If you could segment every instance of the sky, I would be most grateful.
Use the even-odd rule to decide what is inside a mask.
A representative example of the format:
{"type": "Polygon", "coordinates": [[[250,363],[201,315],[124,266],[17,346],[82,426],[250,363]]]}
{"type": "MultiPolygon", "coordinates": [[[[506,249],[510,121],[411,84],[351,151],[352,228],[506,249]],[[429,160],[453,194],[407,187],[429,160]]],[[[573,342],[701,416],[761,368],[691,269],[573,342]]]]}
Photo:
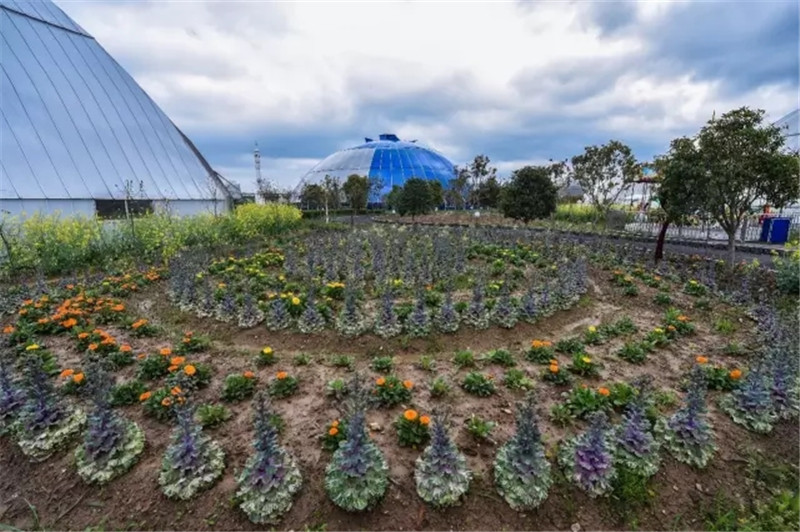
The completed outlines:
{"type": "Polygon", "coordinates": [[[262,175],[281,187],[293,188],[308,169],[329,154],[387,132],[431,146],[460,166],[479,154],[488,155],[502,178],[523,165],[571,157],[590,145],[617,139],[629,144],[639,160],[646,161],[666,150],[672,137],[694,134],[712,115],[745,105],[763,109],[774,120],[797,108],[800,90],[798,58],[800,9],[797,0],[715,1],[590,1],[462,2],[428,1],[309,2],[114,0],[55,0],[60,7],[93,36],[123,66],[197,146],[217,171],[241,184],[244,191],[254,191],[253,145],[257,141],[262,155],[262,175]]]}

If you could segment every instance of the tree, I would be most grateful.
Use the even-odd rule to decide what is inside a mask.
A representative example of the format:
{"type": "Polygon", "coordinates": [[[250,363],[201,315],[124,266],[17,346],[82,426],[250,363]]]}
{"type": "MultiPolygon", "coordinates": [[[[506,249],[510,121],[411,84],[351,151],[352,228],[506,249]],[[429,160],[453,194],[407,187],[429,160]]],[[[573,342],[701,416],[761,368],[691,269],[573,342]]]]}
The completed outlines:
{"type": "Polygon", "coordinates": [[[262,199],[266,203],[280,201],[283,193],[268,180],[264,178],[256,178],[256,195],[262,199]]]}
{"type": "Polygon", "coordinates": [[[469,197],[469,172],[467,168],[459,168],[456,166],[454,170],[456,177],[450,180],[446,195],[448,199],[448,203],[452,203],[456,208],[461,209],[465,208],[469,197]]]}
{"type": "Polygon", "coordinates": [[[324,206],[326,223],[330,223],[329,208],[337,209],[340,203],[340,196],[341,190],[339,179],[326,174],[321,185],[324,192],[324,206]]]}
{"type": "Polygon", "coordinates": [[[665,215],[656,245],[654,260],[658,262],[663,256],[663,246],[667,230],[670,224],[683,222],[688,216],[695,214],[702,210],[706,197],[706,182],[703,170],[701,155],[693,139],[682,137],[672,140],[668,154],[656,158],[654,164],[659,180],[658,186],[655,194],[665,215]]]}
{"type": "Polygon", "coordinates": [[[480,184],[475,192],[475,198],[476,202],[480,207],[487,208],[496,208],[499,203],[501,191],[501,187],[495,176],[490,177],[480,184]]]}
{"type": "Polygon", "coordinates": [[[504,216],[528,222],[534,219],[549,217],[556,210],[557,198],[557,189],[550,177],[549,167],[537,166],[526,166],[513,172],[509,182],[503,187],[501,205],[504,216]]]}
{"type": "Polygon", "coordinates": [[[380,199],[380,194],[384,187],[385,183],[383,178],[378,176],[379,177],[369,177],[369,190],[368,205],[370,200],[380,199]]]}
{"type": "MultiPolygon", "coordinates": [[[[481,154],[476,156],[466,169],[466,174],[468,178],[469,188],[473,196],[477,193],[483,183],[492,178],[496,179],[497,168],[489,166],[490,161],[489,157],[481,154]]],[[[475,196],[469,199],[473,203],[479,203],[475,196]]]]}
{"type": "Polygon", "coordinates": [[[351,226],[354,226],[354,217],[355,211],[361,208],[366,208],[369,195],[370,184],[367,176],[360,176],[356,174],[351,174],[347,179],[342,188],[345,195],[351,208],[351,226]]]}
{"type": "Polygon", "coordinates": [[[427,182],[431,192],[431,203],[434,208],[440,206],[444,201],[444,189],[440,181],[436,180],[431,180],[427,182]]]}
{"type": "Polygon", "coordinates": [[[410,178],[405,183],[399,195],[398,202],[398,211],[400,215],[405,215],[410,214],[413,222],[415,215],[426,213],[433,209],[431,190],[426,180],[418,178],[410,178]]]}
{"type": "Polygon", "coordinates": [[[616,140],[612,140],[607,144],[599,146],[589,146],[585,148],[585,152],[572,158],[574,180],[578,182],[599,214],[604,219],[620,195],[628,189],[631,183],[640,174],[640,167],[628,146],[616,140]]]}
{"type": "Polygon", "coordinates": [[[301,205],[308,209],[319,209],[325,204],[325,192],[319,184],[305,184],[301,190],[300,199],[301,205]]]}
{"type": "Polygon", "coordinates": [[[729,265],[733,266],[735,258],[735,235],[752,208],[754,202],[760,199],[777,208],[781,208],[798,197],[798,170],[797,159],[783,151],[785,140],[777,126],[764,123],[764,111],[743,107],[727,112],[718,119],[712,119],[701,130],[697,139],[708,191],[704,207],[728,235],[729,265]]]}

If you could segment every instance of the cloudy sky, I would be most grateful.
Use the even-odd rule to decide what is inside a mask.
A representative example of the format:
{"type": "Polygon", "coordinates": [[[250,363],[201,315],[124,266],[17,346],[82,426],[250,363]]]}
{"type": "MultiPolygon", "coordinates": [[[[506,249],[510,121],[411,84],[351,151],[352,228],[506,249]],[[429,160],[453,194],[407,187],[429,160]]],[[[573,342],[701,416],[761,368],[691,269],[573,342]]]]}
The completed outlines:
{"type": "Polygon", "coordinates": [[[414,2],[410,1],[330,2],[55,0],[59,5],[104,46],[193,140],[218,171],[240,182],[245,190],[254,190],[253,143],[258,140],[262,153],[262,173],[280,185],[293,186],[310,167],[330,153],[386,132],[431,145],[459,165],[481,152],[489,156],[504,176],[522,165],[573,156],[588,145],[618,139],[628,143],[642,161],[664,151],[672,137],[693,133],[712,115],[743,105],[764,108],[773,120],[798,107],[798,4],[797,0],[713,1],[648,1],[414,2]]]}

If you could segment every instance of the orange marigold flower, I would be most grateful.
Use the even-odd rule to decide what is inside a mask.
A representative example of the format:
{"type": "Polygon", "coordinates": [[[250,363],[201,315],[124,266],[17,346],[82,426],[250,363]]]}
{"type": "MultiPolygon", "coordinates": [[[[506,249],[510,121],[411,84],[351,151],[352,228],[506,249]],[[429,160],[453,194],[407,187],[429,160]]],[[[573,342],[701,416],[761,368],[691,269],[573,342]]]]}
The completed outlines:
{"type": "Polygon", "coordinates": [[[183,336],[190,337],[193,335],[193,331],[185,331],[183,336]]]}
{"type": "Polygon", "coordinates": [[[337,427],[333,426],[328,430],[328,434],[331,436],[335,436],[337,435],[339,431],[337,427]]]}
{"type": "Polygon", "coordinates": [[[6,334],[12,334],[16,330],[14,326],[12,325],[8,325],[3,328],[3,333],[6,334]]]}
{"type": "Polygon", "coordinates": [[[403,383],[404,389],[405,387],[408,391],[409,390],[413,388],[413,382],[410,380],[404,380],[403,383]]]}
{"type": "Polygon", "coordinates": [[[73,327],[77,324],[77,320],[73,318],[68,318],[70,319],[65,320],[60,323],[61,326],[68,329],[73,327]]]}
{"type": "Polygon", "coordinates": [[[49,318],[44,317],[37,320],[38,325],[39,324],[46,324],[50,322],[49,318]]]}
{"type": "Polygon", "coordinates": [[[148,356],[144,353],[140,353],[142,354],[137,355],[137,359],[142,360],[146,358],[148,356]]]}
{"type": "Polygon", "coordinates": [[[183,369],[184,373],[189,376],[193,376],[196,372],[196,368],[194,365],[188,364],[183,369]]]}
{"type": "Polygon", "coordinates": [[[78,334],[78,338],[82,340],[87,338],[89,337],[89,333],[87,332],[82,332],[78,334]]]}
{"type": "Polygon", "coordinates": [[[128,344],[124,344],[120,346],[119,349],[122,352],[131,352],[132,350],[131,346],[128,344]]]}
{"type": "Polygon", "coordinates": [[[696,362],[699,364],[707,364],[708,362],[708,358],[704,356],[697,356],[696,358],[696,362]]]}
{"type": "Polygon", "coordinates": [[[172,365],[168,367],[168,371],[171,372],[177,371],[176,370],[180,367],[176,365],[172,365]]]}
{"type": "Polygon", "coordinates": [[[549,369],[550,372],[554,374],[559,372],[559,366],[556,364],[550,364],[549,369]]]}
{"type": "Polygon", "coordinates": [[[676,331],[676,327],[672,325],[668,325],[667,328],[667,330],[671,332],[675,332],[676,331]]]}
{"type": "Polygon", "coordinates": [[[79,373],[77,373],[73,375],[72,379],[76,384],[80,384],[84,380],[85,376],[83,372],[79,373]]]}
{"type": "Polygon", "coordinates": [[[549,363],[552,365],[558,365],[559,363],[560,362],[556,359],[550,359],[549,363]]]}
{"type": "Polygon", "coordinates": [[[65,379],[72,376],[75,373],[73,369],[64,369],[60,374],[60,378],[65,379]]]}
{"type": "Polygon", "coordinates": [[[412,409],[409,409],[405,411],[403,415],[406,420],[411,421],[415,421],[418,417],[418,412],[412,409]]]}
{"type": "Polygon", "coordinates": [[[531,347],[535,349],[537,349],[543,347],[543,342],[539,340],[533,340],[531,343],[531,347]]]}
{"type": "Polygon", "coordinates": [[[146,391],[141,394],[140,393],[139,400],[141,402],[143,402],[149,399],[151,396],[152,395],[150,391],[146,391]]]}
{"type": "Polygon", "coordinates": [[[600,387],[599,389],[598,387],[598,393],[603,396],[606,397],[610,395],[610,391],[609,389],[604,387],[600,387]]]}
{"type": "Polygon", "coordinates": [[[385,384],[386,380],[384,377],[381,377],[376,380],[376,385],[381,386],[382,386],[385,384]]]}
{"type": "Polygon", "coordinates": [[[20,310],[19,311],[19,315],[25,315],[29,312],[28,311],[27,309],[22,309],[20,310]]]}
{"type": "Polygon", "coordinates": [[[98,348],[98,344],[96,343],[92,343],[88,345],[88,350],[93,351],[94,351],[98,348]]]}
{"type": "Polygon", "coordinates": [[[736,380],[740,379],[742,375],[742,371],[739,369],[734,369],[729,372],[729,376],[732,380],[736,380]]]}
{"type": "Polygon", "coordinates": [[[428,416],[424,415],[420,417],[420,423],[423,425],[429,425],[430,421],[430,417],[428,416]]]}
{"type": "Polygon", "coordinates": [[[338,427],[339,425],[339,420],[335,420],[331,423],[331,427],[338,427]]]}
{"type": "Polygon", "coordinates": [[[553,342],[546,340],[542,342],[544,348],[545,347],[551,347],[553,342]]]}
{"type": "Polygon", "coordinates": [[[255,375],[253,371],[245,371],[243,374],[244,377],[248,379],[252,379],[255,378],[255,375]]]}
{"type": "Polygon", "coordinates": [[[276,374],[276,378],[279,380],[282,380],[287,378],[288,377],[288,373],[285,371],[281,371],[276,374]]]}
{"type": "Polygon", "coordinates": [[[175,396],[181,394],[182,392],[181,388],[178,386],[174,386],[170,391],[171,395],[175,396]]]}
{"type": "Polygon", "coordinates": [[[185,357],[181,356],[177,356],[179,357],[175,357],[171,358],[170,363],[172,365],[180,365],[184,363],[185,361],[185,357]]]}
{"type": "Polygon", "coordinates": [[[172,403],[172,401],[170,397],[166,397],[161,401],[161,405],[165,407],[169,407],[172,403]]]}
{"type": "Polygon", "coordinates": [[[159,352],[162,356],[169,356],[172,354],[172,350],[170,348],[166,347],[165,348],[161,348],[159,352]]]}
{"type": "Polygon", "coordinates": [[[121,312],[125,310],[125,308],[124,304],[117,304],[112,307],[111,310],[117,312],[121,312]]]}

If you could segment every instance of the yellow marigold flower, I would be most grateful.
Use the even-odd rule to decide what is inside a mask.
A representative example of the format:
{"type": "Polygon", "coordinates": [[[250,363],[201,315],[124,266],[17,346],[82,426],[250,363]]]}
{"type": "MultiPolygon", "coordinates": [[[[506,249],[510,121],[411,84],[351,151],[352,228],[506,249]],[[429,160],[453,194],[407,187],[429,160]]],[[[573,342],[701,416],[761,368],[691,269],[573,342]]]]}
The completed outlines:
{"type": "Polygon", "coordinates": [[[405,411],[403,415],[406,420],[411,421],[415,421],[418,417],[418,412],[412,409],[409,409],[405,411]]]}
{"type": "Polygon", "coordinates": [[[299,298],[295,296],[296,297],[292,297],[291,301],[292,305],[296,305],[294,306],[300,305],[301,302],[299,298]]]}
{"type": "Polygon", "coordinates": [[[273,349],[270,347],[266,347],[261,350],[262,354],[266,355],[270,355],[273,353],[273,349]]]}
{"type": "Polygon", "coordinates": [[[89,333],[87,332],[82,332],[78,334],[78,338],[82,340],[87,338],[89,337],[89,333]]]}
{"type": "Polygon", "coordinates": [[[559,366],[555,364],[551,364],[549,367],[549,371],[554,374],[559,372],[559,366]]]}
{"type": "Polygon", "coordinates": [[[175,396],[181,394],[182,392],[181,388],[178,386],[174,386],[170,391],[171,395],[175,396]]]}
{"type": "Polygon", "coordinates": [[[338,427],[339,425],[339,420],[335,420],[331,423],[331,427],[338,427]]]}
{"type": "Polygon", "coordinates": [[[591,358],[587,356],[585,356],[581,358],[581,361],[587,364],[591,363],[591,358]]]}
{"type": "Polygon", "coordinates": [[[589,326],[588,330],[590,333],[594,333],[597,332],[597,327],[595,326],[589,326]]]}
{"type": "Polygon", "coordinates": [[[543,342],[539,340],[533,340],[531,343],[531,347],[535,349],[537,349],[543,347],[543,342]]]}
{"type": "Polygon", "coordinates": [[[27,351],[32,351],[37,350],[41,347],[37,344],[30,344],[24,349],[27,351]]]}
{"type": "Polygon", "coordinates": [[[169,407],[172,403],[172,401],[170,397],[166,397],[161,401],[161,405],[165,407],[169,407]]]}

